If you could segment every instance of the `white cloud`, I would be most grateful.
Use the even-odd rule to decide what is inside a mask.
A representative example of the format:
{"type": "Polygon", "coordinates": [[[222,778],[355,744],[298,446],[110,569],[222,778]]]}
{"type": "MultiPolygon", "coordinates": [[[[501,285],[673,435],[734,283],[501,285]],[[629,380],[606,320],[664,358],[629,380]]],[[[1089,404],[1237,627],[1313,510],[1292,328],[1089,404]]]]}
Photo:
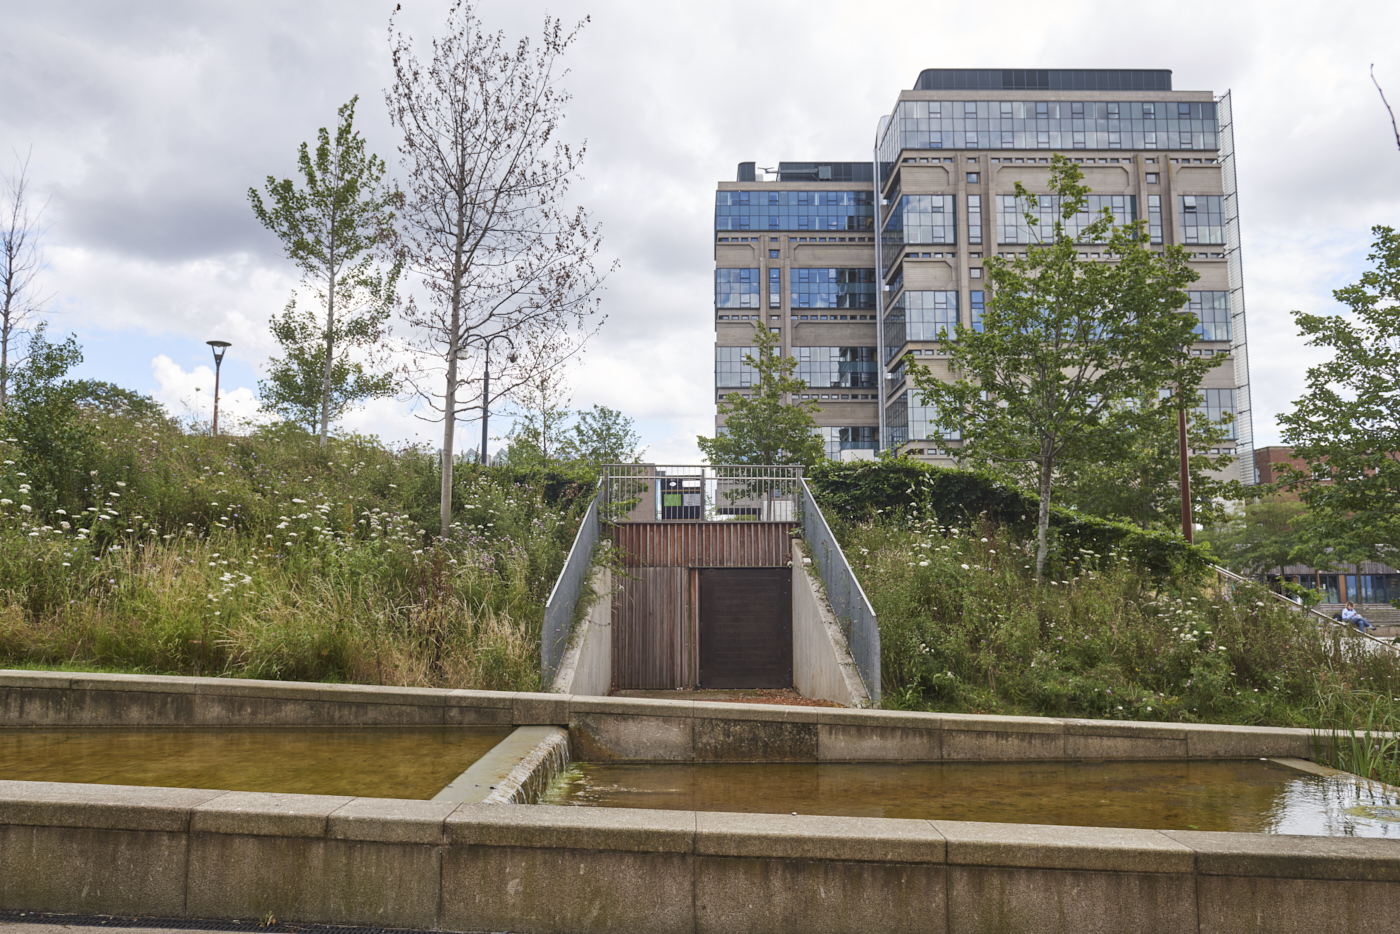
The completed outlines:
{"type": "MultiPolygon", "coordinates": [[[[198,366],[188,372],[162,353],[151,361],[153,375],[159,388],[152,394],[174,417],[209,423],[213,414],[215,374],[211,366],[198,366]]],[[[252,389],[245,387],[229,388],[221,385],[219,389],[219,409],[221,428],[233,429],[238,423],[251,424],[267,421],[259,412],[256,396],[252,389]]]]}

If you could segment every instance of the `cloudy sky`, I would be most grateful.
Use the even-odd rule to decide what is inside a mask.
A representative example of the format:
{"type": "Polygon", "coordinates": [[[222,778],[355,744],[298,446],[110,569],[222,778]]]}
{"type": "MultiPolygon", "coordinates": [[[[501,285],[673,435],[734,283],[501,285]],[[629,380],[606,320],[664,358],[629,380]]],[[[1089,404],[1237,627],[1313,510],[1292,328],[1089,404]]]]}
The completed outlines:
{"type": "MultiPolygon", "coordinates": [[[[565,0],[480,0],[482,19],[512,36],[537,35],[545,13],[591,21],[569,56],[567,138],[588,143],[585,179],[574,191],[604,228],[607,254],[621,261],[605,295],[606,322],[569,378],[575,408],[604,403],[632,415],[657,460],[696,460],[694,437],[713,425],[712,199],[715,180],[731,179],[738,161],[867,160],[876,121],[926,67],[1169,68],[1177,89],[1234,91],[1256,444],[1278,443],[1275,419],[1301,391],[1304,369],[1317,357],[1295,335],[1289,310],[1332,310],[1331,292],[1364,269],[1371,225],[1400,223],[1400,153],[1367,69],[1372,61],[1393,102],[1400,103],[1400,63],[1393,55],[1400,3],[1182,2],[1163,7],[1117,2],[900,3],[565,0]]],[[[31,151],[30,181],[47,204],[45,289],[54,330],[77,333],[86,355],[82,373],[152,394],[178,415],[208,411],[212,377],[206,339],[233,341],[224,368],[225,411],[252,415],[264,360],[275,350],[266,322],[286,301],[298,279],[275,237],[253,218],[245,192],[268,175],[292,176],[296,151],[353,95],[361,96],[358,121],[372,148],[393,163],[396,140],[382,103],[389,76],[387,27],[394,0],[141,2],[0,0],[0,165],[31,151]]],[[[441,430],[411,418],[411,403],[384,401],[346,419],[346,426],[396,441],[429,440],[441,430]]],[[[425,44],[442,25],[448,0],[402,0],[401,25],[425,44]]]]}

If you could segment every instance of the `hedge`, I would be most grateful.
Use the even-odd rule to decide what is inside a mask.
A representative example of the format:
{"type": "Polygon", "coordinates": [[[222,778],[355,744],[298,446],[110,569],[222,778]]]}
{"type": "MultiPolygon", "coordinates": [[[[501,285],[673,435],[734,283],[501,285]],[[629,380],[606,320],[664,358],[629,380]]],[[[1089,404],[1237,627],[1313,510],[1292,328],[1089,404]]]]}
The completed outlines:
{"type": "MultiPolygon", "coordinates": [[[[844,522],[859,523],[879,519],[932,517],[945,526],[965,527],[981,517],[1024,537],[1035,535],[1038,497],[981,471],[933,466],[904,458],[877,461],[823,462],[807,470],[804,475],[823,510],[844,522]]],[[[1131,524],[1087,515],[1052,505],[1050,520],[1052,554],[1060,567],[1088,552],[1100,556],[1116,554],[1158,577],[1205,572],[1212,564],[1209,550],[1186,543],[1178,534],[1156,530],[1145,530],[1131,524]]]]}

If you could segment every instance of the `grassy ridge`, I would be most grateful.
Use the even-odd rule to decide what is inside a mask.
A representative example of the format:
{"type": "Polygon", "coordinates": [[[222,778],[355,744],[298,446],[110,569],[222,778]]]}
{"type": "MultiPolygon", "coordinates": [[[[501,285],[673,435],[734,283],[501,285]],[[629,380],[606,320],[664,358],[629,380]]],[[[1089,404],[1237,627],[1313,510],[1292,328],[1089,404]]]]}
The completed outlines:
{"type": "Polygon", "coordinates": [[[324,451],[301,431],[281,428],[236,438],[193,435],[161,416],[90,408],[83,411],[82,449],[65,457],[60,469],[83,472],[62,497],[31,486],[34,453],[10,441],[0,447],[0,664],[97,666],[131,671],[530,690],[539,682],[538,643],[543,604],[563,562],[591,486],[586,476],[465,466],[457,472],[455,522],[447,540],[427,534],[437,523],[437,462],[419,448],[390,451],[367,438],[334,439],[324,451]]]}

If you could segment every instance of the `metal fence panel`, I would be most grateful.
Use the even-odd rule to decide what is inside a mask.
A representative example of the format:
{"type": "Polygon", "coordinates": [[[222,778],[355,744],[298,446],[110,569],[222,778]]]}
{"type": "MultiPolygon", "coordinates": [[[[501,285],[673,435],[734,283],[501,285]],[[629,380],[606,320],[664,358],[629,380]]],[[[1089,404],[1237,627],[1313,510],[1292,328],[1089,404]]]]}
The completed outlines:
{"type": "Polygon", "coordinates": [[[850,651],[873,704],[878,705],[881,697],[881,657],[880,638],[876,614],[804,480],[799,480],[801,496],[799,512],[803,535],[833,610],[845,633],[850,651]]]}
{"type": "Polygon", "coordinates": [[[568,642],[575,609],[591,568],[593,551],[600,535],[599,509],[602,493],[601,488],[590,504],[579,528],[565,564],[546,604],[542,628],[541,658],[544,685],[551,683],[568,642]]]}
{"type": "Polygon", "coordinates": [[[616,464],[603,467],[602,519],[611,522],[656,522],[794,521],[799,497],[798,484],[803,468],[797,466],[701,465],[616,464]]]}

